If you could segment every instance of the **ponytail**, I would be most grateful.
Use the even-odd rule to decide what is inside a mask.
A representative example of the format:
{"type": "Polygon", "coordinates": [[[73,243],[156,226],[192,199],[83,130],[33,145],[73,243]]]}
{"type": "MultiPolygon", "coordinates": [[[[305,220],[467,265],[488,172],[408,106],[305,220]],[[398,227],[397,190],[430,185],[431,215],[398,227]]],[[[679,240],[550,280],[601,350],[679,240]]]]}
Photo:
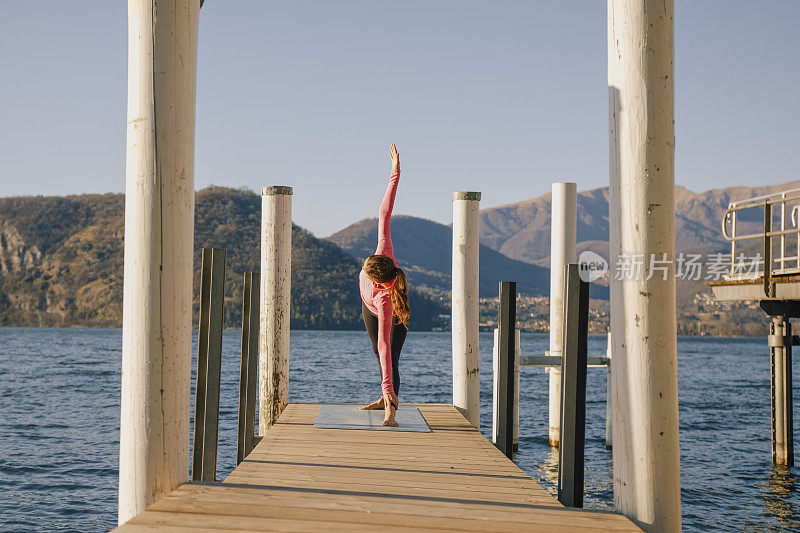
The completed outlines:
{"type": "Polygon", "coordinates": [[[410,316],[410,309],[408,301],[408,292],[406,278],[403,270],[398,267],[396,269],[396,280],[391,290],[391,300],[394,312],[402,324],[407,327],[410,316]]]}

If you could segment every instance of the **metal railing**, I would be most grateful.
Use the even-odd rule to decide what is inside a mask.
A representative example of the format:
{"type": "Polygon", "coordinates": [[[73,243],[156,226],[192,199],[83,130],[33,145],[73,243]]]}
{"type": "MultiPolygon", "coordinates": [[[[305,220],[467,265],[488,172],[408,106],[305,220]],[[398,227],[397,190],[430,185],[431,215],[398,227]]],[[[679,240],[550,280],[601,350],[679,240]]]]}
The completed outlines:
{"type": "Polygon", "coordinates": [[[772,280],[773,276],[800,273],[800,187],[772,194],[731,202],[722,217],[722,233],[725,240],[731,243],[730,272],[725,278],[730,280],[759,278],[763,274],[765,294],[769,297],[774,296],[774,284],[772,280]],[[741,224],[747,217],[742,220],[741,211],[763,208],[763,230],[755,233],[737,234],[737,221],[741,224]],[[761,268],[752,269],[746,266],[741,252],[737,258],[737,243],[749,240],[762,240],[761,252],[752,260],[761,268]]]}

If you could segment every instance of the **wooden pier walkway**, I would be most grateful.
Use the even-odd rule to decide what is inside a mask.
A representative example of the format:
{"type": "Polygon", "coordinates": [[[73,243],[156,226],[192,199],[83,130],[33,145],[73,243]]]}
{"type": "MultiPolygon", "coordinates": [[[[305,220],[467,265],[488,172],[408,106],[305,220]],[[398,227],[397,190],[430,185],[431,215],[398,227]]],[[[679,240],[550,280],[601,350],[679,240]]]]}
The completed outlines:
{"type": "Polygon", "coordinates": [[[529,478],[475,429],[451,404],[411,404],[418,408],[432,430],[428,433],[313,428],[320,404],[289,404],[279,420],[247,458],[221,484],[184,484],[114,531],[125,532],[154,531],[393,531],[641,531],[629,520],[619,514],[564,508],[555,498],[529,478]]]}

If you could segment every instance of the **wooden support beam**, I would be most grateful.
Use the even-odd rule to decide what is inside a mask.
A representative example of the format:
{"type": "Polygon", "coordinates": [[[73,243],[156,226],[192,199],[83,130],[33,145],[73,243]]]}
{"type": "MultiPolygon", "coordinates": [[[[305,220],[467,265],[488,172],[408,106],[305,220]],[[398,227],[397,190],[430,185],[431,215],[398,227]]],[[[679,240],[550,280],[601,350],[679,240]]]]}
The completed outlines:
{"type": "Polygon", "coordinates": [[[516,316],[516,282],[501,281],[499,288],[500,295],[498,325],[498,363],[497,395],[498,403],[497,437],[495,444],[508,458],[513,459],[514,400],[515,394],[516,316]]]}
{"type": "Polygon", "coordinates": [[[588,326],[589,284],[579,278],[579,264],[569,264],[564,267],[565,273],[563,332],[563,352],[561,372],[562,382],[561,423],[560,428],[559,453],[558,500],[567,507],[583,507],[585,423],[586,369],[588,326]]]}
{"type": "MultiPolygon", "coordinates": [[[[499,371],[499,328],[493,329],[493,349],[492,353],[493,375],[492,418],[492,443],[498,442],[499,403],[498,398],[499,389],[498,385],[499,371]]],[[[519,329],[515,329],[515,343],[516,347],[514,377],[514,398],[513,419],[514,423],[513,432],[513,451],[517,453],[519,442],[519,424],[520,364],[520,344],[521,334],[519,329]]]]}
{"type": "Polygon", "coordinates": [[[260,274],[255,271],[252,275],[250,301],[249,327],[247,384],[245,410],[245,431],[246,437],[244,458],[250,453],[258,442],[255,432],[255,426],[256,406],[258,398],[258,384],[260,320],[260,274]]]}
{"type": "Polygon", "coordinates": [[[202,253],[202,263],[197,365],[192,473],[192,481],[215,481],[217,453],[220,389],[225,272],[226,250],[218,248],[203,248],[202,253]]]}
{"type": "Polygon", "coordinates": [[[238,423],[237,434],[237,465],[243,461],[254,447],[255,410],[258,378],[259,306],[259,299],[260,277],[259,273],[245,272],[244,277],[242,325],[238,423]]]}

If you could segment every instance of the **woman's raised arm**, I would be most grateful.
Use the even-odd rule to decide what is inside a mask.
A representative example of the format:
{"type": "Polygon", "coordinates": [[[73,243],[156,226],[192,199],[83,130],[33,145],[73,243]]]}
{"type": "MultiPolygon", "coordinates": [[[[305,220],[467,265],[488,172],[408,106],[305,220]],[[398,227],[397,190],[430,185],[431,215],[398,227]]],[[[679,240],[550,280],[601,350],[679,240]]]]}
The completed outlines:
{"type": "Polygon", "coordinates": [[[378,239],[376,255],[387,255],[397,264],[393,251],[391,236],[390,221],[400,174],[399,154],[394,144],[390,145],[390,155],[392,162],[392,172],[391,172],[388,186],[379,210],[378,229],[378,239]]]}

